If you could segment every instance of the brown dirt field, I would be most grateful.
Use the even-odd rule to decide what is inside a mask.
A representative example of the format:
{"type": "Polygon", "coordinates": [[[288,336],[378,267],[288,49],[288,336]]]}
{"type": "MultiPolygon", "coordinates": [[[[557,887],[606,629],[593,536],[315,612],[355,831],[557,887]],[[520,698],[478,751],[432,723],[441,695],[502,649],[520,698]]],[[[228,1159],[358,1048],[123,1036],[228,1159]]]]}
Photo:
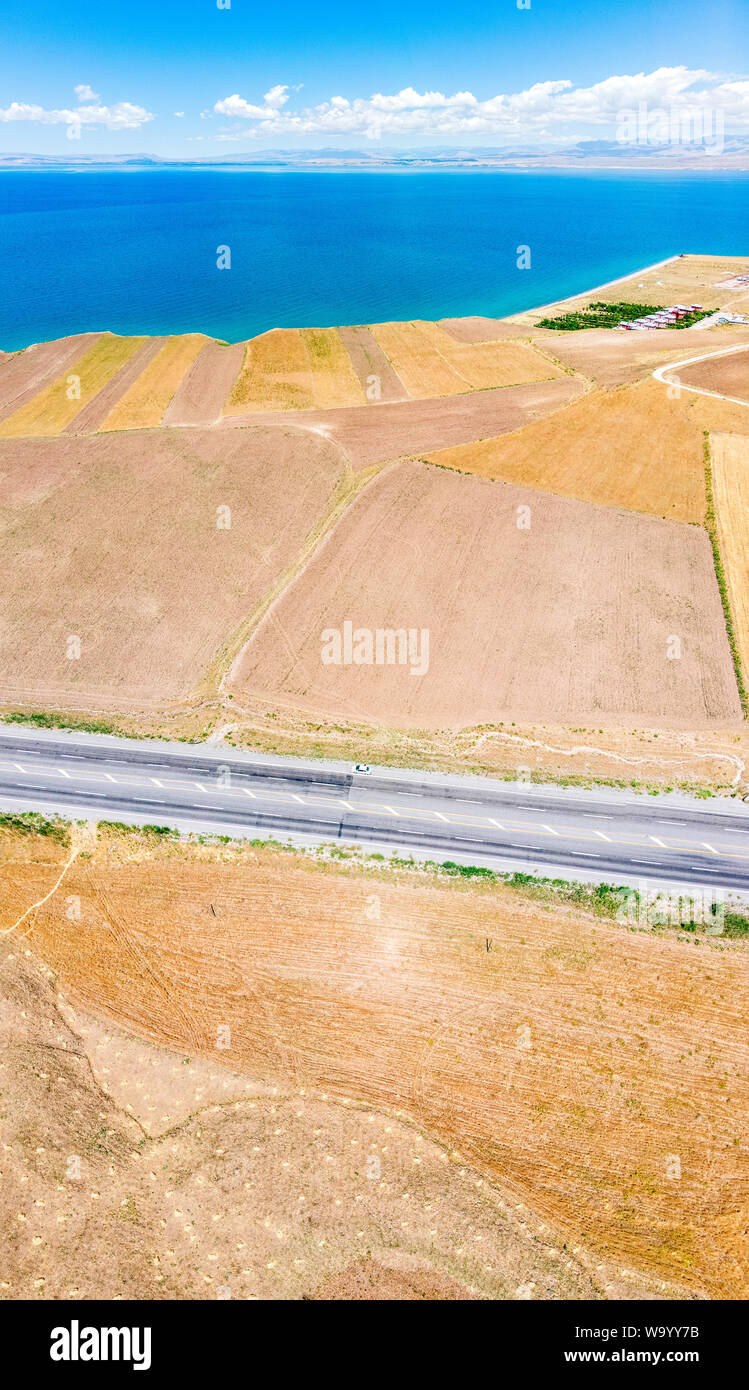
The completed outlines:
{"type": "Polygon", "coordinates": [[[715,358],[681,369],[677,374],[683,384],[737,398],[749,404],[749,345],[746,351],[731,353],[724,357],[715,358]]]}
{"type": "Polygon", "coordinates": [[[749,679],[749,437],[726,434],[711,434],[710,439],[714,501],[720,548],[728,586],[735,633],[745,680],[749,679]]]}
{"type": "Polygon", "coordinates": [[[4,692],[7,698],[41,700],[55,705],[64,696],[88,704],[160,703],[188,690],[215,653],[300,550],[305,537],[327,510],[342,473],[339,451],[324,440],[260,429],[223,435],[212,431],[158,431],[61,441],[13,441],[0,444],[0,467],[11,499],[20,476],[42,474],[41,498],[4,514],[7,573],[0,600],[4,692]],[[68,635],[80,637],[81,659],[66,659],[68,635]],[[218,507],[230,507],[230,529],[218,528],[218,507]]]}
{"type": "Polygon", "coordinates": [[[166,338],[160,350],[133,382],[104,420],[101,426],[104,431],[155,427],[159,425],[179,385],[206,343],[205,335],[195,333],[166,338]]]}
{"type": "Polygon", "coordinates": [[[437,321],[439,326],[461,343],[469,343],[492,342],[524,336],[528,337],[528,329],[510,320],[478,316],[471,316],[462,318],[446,318],[437,321]]]}
{"type": "Polygon", "coordinates": [[[747,341],[749,330],[723,325],[709,329],[687,329],[676,332],[667,331],[650,334],[624,333],[603,329],[588,329],[568,333],[540,330],[534,332],[534,340],[546,351],[603,388],[630,383],[650,375],[653,369],[676,359],[714,350],[747,341]]]}
{"type": "Polygon", "coordinates": [[[339,333],[365,394],[370,386],[370,379],[373,375],[379,378],[380,394],[377,399],[385,402],[403,400],[408,398],[407,392],[385,354],[368,327],[361,325],[340,327],[339,333]]]}
{"type": "MultiPolygon", "coordinates": [[[[235,1058],[214,1048],[207,1058],[168,1050],[92,1017],[55,990],[54,975],[28,951],[27,942],[1,938],[0,959],[3,999],[0,1026],[4,1108],[0,1126],[0,1219],[4,1233],[0,1294],[3,1298],[371,1298],[374,1283],[381,1298],[514,1298],[524,1285],[538,1298],[596,1298],[621,1284],[625,1297],[651,1293],[652,1281],[634,1274],[627,1284],[609,1270],[588,1273],[581,1258],[571,1256],[548,1226],[541,1238],[476,1170],[450,1161],[443,1148],[402,1121],[368,1107],[320,1097],[305,1087],[257,1081],[237,1071],[235,1058]],[[79,1160],[79,1178],[71,1177],[70,1156],[79,1160]]],[[[19,868],[4,857],[1,871],[19,882],[19,868]]]]}
{"type": "Polygon", "coordinates": [[[224,409],[226,415],[249,411],[301,409],[314,406],[311,369],[307,351],[299,330],[285,329],[274,329],[246,343],[244,363],[224,409]]]}
{"type": "Polygon", "coordinates": [[[613,302],[629,301],[651,304],[700,302],[706,309],[726,306],[729,293],[717,286],[730,275],[746,272],[749,268],[746,258],[710,256],[686,254],[666,265],[637,272],[621,281],[601,290],[592,289],[575,296],[513,316],[513,321],[536,322],[540,317],[554,316],[571,308],[579,308],[592,299],[613,302]]]}
{"type": "Polygon", "coordinates": [[[0,364],[0,422],[33,399],[39,391],[56,379],[64,370],[82,357],[103,335],[91,333],[83,334],[34,345],[15,355],[11,355],[0,364]]]}
{"type": "MultiPolygon", "coordinates": [[[[568,375],[551,381],[535,384],[419,401],[388,402],[332,412],[304,411],[294,418],[295,425],[336,441],[346,452],[354,469],[360,469],[404,455],[424,452],[496,435],[505,430],[516,430],[529,422],[559,410],[583,390],[583,384],[568,375]]],[[[255,415],[238,415],[221,421],[222,429],[257,424],[255,415]]],[[[280,414],[263,417],[263,424],[287,424],[287,417],[280,414]]]]}
{"type": "MultiPolygon", "coordinates": [[[[608,1297],[649,1280],[656,1294],[742,1299],[749,1293],[746,1233],[749,1181],[741,1121],[747,1105],[748,1046],[741,1008],[748,968],[744,945],[626,929],[571,909],[549,910],[504,888],[440,884],[422,876],[367,867],[334,868],[275,850],[165,846],[131,837],[104,843],[69,869],[63,896],[39,907],[23,941],[8,937],[11,953],[30,946],[59,976],[59,987],[75,1007],[212,1066],[230,1064],[266,1089],[270,1104],[232,1099],[227,1107],[207,1104],[196,1121],[166,1130],[163,1067],[152,1071],[145,1046],[135,1116],[147,1114],[168,1143],[152,1137],[137,1162],[132,1112],[113,1113],[119,1082],[110,1097],[82,1090],[81,1043],[65,1048],[48,989],[38,1018],[17,984],[5,1015],[11,1059],[22,1072],[10,1098],[26,1119],[2,1165],[30,1172],[31,1185],[1,1184],[13,1240],[6,1268],[21,1296],[36,1276],[59,1282],[64,1264],[40,1246],[51,1234],[59,1250],[58,1213],[70,1261],[98,1235],[123,1242],[128,1273],[143,1227],[151,1231],[141,1271],[162,1274],[167,1296],[178,1278],[235,1284],[240,1255],[250,1288],[290,1287],[297,1252],[308,1259],[322,1236],[329,1249],[296,1285],[332,1290],[325,1278],[352,1279],[351,1262],[365,1255],[373,1217],[381,1222],[375,1261],[395,1227],[398,1247],[483,1296],[505,1296],[530,1258],[507,1225],[510,1214],[529,1238],[536,1297],[585,1297],[583,1267],[608,1297]],[[60,1168],[68,1154],[83,1154],[86,1178],[78,1185],[65,1181],[60,1168]],[[130,1188],[136,1230],[111,1225],[130,1188]],[[80,920],[66,917],[67,896],[80,898],[80,920]],[[345,1239],[353,1208],[360,1247],[345,1239]],[[216,1056],[220,1028],[229,1028],[229,1049],[216,1056]],[[162,1244],[158,1217],[165,1218],[172,1263],[162,1244]],[[365,1177],[367,1155],[378,1158],[374,1181],[365,1177]],[[417,1127],[401,1146],[402,1124],[417,1127]],[[310,1120],[320,1142],[310,1153],[310,1120]]],[[[33,847],[13,852],[6,866],[2,921],[9,926],[58,871],[33,847]]],[[[113,1278],[111,1260],[75,1268],[84,1298],[113,1278]]],[[[116,1047],[97,1056],[99,1075],[117,1074],[116,1047]]],[[[131,1052],[119,1066],[132,1079],[131,1052]]]]}
{"type": "Polygon", "coordinates": [[[317,407],[325,409],[365,404],[366,397],[337,328],[302,328],[300,333],[308,353],[312,377],[313,402],[317,407]]]}
{"type": "Polygon", "coordinates": [[[455,474],[430,472],[429,465],[411,461],[386,470],[357,498],[301,575],[267,614],[232,669],[230,688],[326,714],[419,729],[533,719],[565,722],[591,718],[602,724],[634,723],[667,728],[693,728],[740,719],[739,703],[708,537],[702,530],[455,474]],[[406,665],[323,665],[320,634],[351,619],[356,627],[429,629],[430,653],[428,672],[414,676],[406,665]],[[681,660],[667,660],[667,643],[674,634],[682,640],[681,660]],[[519,507],[529,507],[530,529],[518,529],[519,507]]]}
{"type": "Polygon", "coordinates": [[[128,361],[124,364],[110,381],[78,414],[63,430],[63,434],[82,434],[96,432],[116,404],[129,389],[141,373],[166,343],[167,338],[148,338],[128,361]]]}
{"type": "Polygon", "coordinates": [[[561,414],[530,424],[521,431],[427,455],[431,461],[489,478],[530,486],[565,496],[616,507],[625,507],[673,520],[703,522],[705,499],[701,428],[685,409],[683,401],[670,400],[665,387],[651,379],[638,384],[584,396],[561,414]]]}
{"type": "Polygon", "coordinates": [[[209,340],[185,375],[164,415],[163,424],[168,425],[213,425],[220,417],[225,403],[241,370],[245,349],[242,343],[226,345],[209,340]]]}

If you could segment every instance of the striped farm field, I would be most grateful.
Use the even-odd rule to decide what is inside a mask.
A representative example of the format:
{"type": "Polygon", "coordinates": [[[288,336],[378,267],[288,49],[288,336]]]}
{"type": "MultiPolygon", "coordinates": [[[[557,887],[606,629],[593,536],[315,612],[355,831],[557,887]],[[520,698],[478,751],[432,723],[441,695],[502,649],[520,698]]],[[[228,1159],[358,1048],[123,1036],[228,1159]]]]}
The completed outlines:
{"type": "Polygon", "coordinates": [[[225,413],[232,414],[256,411],[306,408],[314,405],[312,373],[307,348],[298,329],[274,329],[247,342],[244,363],[225,408],[225,413]]]}
{"type": "Polygon", "coordinates": [[[749,436],[716,433],[710,435],[710,452],[712,467],[714,501],[719,543],[727,583],[736,641],[745,679],[749,673],[749,436]]]}
{"type": "Polygon", "coordinates": [[[701,427],[684,402],[671,399],[659,383],[649,379],[634,385],[586,395],[553,416],[535,421],[512,433],[427,454],[428,461],[487,478],[523,485],[559,495],[650,514],[672,520],[702,523],[705,515],[705,493],[701,427]]]}
{"type": "Polygon", "coordinates": [[[373,325],[371,330],[412,397],[425,397],[539,382],[552,379],[561,374],[560,370],[531,346],[513,341],[461,343],[437,324],[429,321],[414,321],[409,323],[392,323],[373,325]]]}
{"type": "Polygon", "coordinates": [[[308,353],[312,374],[314,405],[320,408],[332,408],[366,404],[366,399],[360,383],[337,328],[307,328],[301,330],[301,336],[308,353]]]}
{"type": "MultiPolygon", "coordinates": [[[[412,398],[455,394],[470,390],[469,384],[453,367],[448,359],[437,347],[428,331],[433,325],[423,322],[388,322],[371,325],[371,332],[386,354],[407,391],[412,398]]],[[[443,334],[445,341],[449,342],[448,335],[443,334]]]]}
{"type": "Polygon", "coordinates": [[[0,424],[0,437],[47,436],[59,434],[74,420],[76,416],[112,378],[146,340],[142,337],[121,337],[106,333],[79,358],[71,363],[56,380],[0,424]]]}
{"type": "Polygon", "coordinates": [[[113,408],[100,427],[104,431],[134,428],[147,428],[159,425],[181,382],[207,341],[204,335],[197,333],[169,338],[166,343],[113,408]]]}

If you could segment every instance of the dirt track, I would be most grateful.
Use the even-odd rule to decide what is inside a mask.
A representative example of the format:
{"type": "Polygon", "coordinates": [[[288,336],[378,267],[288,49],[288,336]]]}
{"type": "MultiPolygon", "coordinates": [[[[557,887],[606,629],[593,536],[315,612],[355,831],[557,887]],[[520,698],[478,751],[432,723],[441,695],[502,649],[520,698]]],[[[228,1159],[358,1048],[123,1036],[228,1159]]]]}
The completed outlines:
{"type": "MultiPolygon", "coordinates": [[[[410,454],[416,454],[497,435],[512,430],[560,409],[583,391],[582,382],[566,376],[552,381],[425,400],[387,403],[329,411],[296,411],[290,421],[288,414],[265,414],[262,424],[294,425],[334,440],[348,453],[355,469],[410,454]]],[[[258,424],[257,415],[238,415],[221,420],[221,429],[258,424]]]]}

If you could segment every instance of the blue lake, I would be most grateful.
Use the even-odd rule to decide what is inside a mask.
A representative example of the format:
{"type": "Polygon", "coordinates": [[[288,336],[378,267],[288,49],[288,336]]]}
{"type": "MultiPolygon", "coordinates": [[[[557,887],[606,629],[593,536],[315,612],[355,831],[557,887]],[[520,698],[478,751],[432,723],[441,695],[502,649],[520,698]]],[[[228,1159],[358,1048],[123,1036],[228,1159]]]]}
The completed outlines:
{"type": "Polygon", "coordinates": [[[324,325],[471,314],[503,315],[581,291],[681,251],[740,255],[749,252],[749,175],[739,173],[541,172],[315,173],[201,169],[145,169],[132,171],[10,171],[0,173],[0,347],[7,349],[84,330],[155,334],[200,330],[226,340],[239,340],[276,326],[324,325]],[[519,246],[530,246],[531,269],[516,268],[519,246]],[[218,247],[230,247],[231,269],[217,270],[218,247]]]}

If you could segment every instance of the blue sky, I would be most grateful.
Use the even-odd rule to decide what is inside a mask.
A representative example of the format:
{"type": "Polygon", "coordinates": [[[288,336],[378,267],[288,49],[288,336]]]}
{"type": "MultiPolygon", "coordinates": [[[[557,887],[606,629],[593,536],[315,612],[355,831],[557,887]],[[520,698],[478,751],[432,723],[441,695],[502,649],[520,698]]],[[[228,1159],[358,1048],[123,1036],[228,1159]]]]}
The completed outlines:
{"type": "Polygon", "coordinates": [[[614,134],[618,112],[645,100],[649,107],[711,103],[725,107],[727,128],[749,130],[749,85],[736,65],[748,48],[745,0],[662,0],[656,7],[624,0],[530,0],[530,8],[518,8],[517,0],[409,0],[364,5],[287,0],[278,5],[236,0],[220,10],[215,0],[74,0],[4,0],[0,26],[0,150],[64,154],[139,151],[180,156],[226,154],[266,148],[479,146],[554,143],[614,134]]]}

